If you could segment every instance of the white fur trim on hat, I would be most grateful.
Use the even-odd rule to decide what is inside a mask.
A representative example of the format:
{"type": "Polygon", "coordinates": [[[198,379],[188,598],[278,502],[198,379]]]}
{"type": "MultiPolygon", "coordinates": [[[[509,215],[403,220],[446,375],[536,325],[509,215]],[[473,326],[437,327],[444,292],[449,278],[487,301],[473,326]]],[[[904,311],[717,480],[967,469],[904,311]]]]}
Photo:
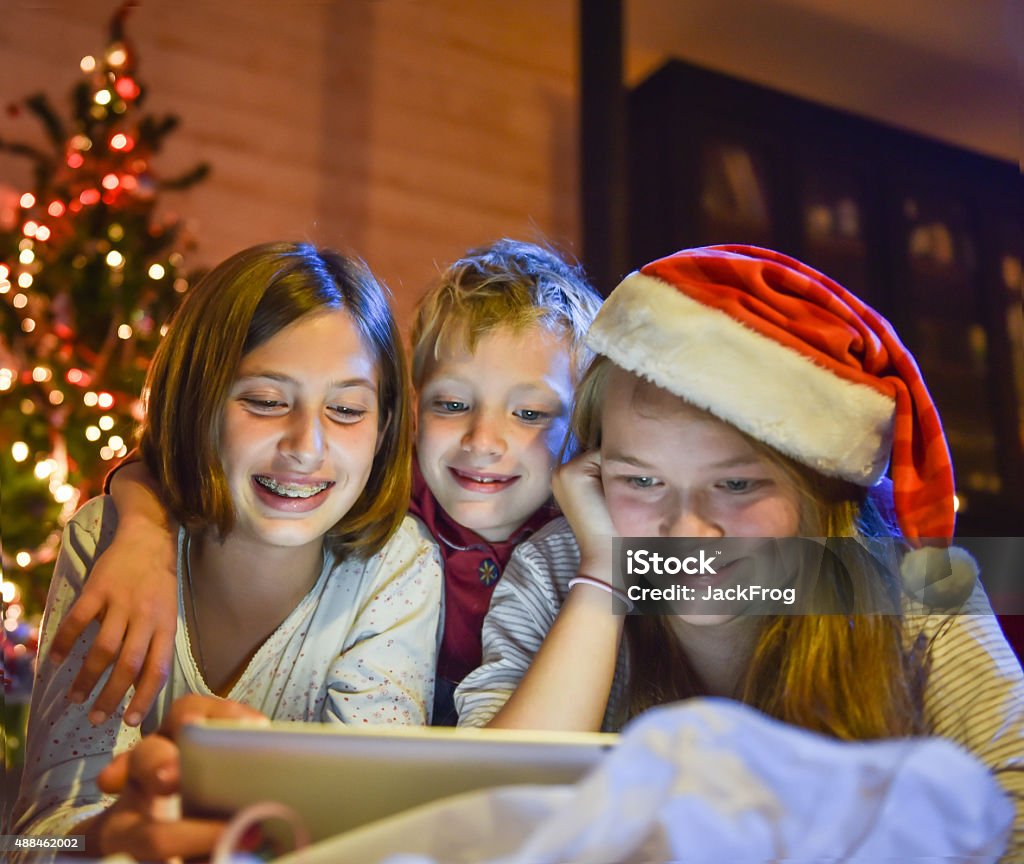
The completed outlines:
{"type": "Polygon", "coordinates": [[[840,477],[860,485],[872,485],[884,474],[890,456],[895,401],[871,387],[846,380],[784,345],[749,328],[723,312],[696,301],[663,280],[635,272],[621,282],[602,306],[587,336],[588,346],[624,369],[641,376],[725,420],[760,441],[825,474],[840,477]]]}

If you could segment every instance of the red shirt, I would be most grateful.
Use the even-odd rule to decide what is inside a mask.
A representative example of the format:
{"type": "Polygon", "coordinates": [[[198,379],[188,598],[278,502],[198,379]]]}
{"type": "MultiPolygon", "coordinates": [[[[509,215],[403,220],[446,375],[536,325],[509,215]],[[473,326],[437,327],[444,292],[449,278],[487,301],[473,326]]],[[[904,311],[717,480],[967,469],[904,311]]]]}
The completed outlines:
{"type": "Polygon", "coordinates": [[[438,660],[437,678],[457,683],[480,664],[482,658],[481,637],[482,626],[494,588],[516,545],[560,513],[553,503],[544,505],[516,532],[505,542],[491,542],[453,520],[439,504],[427,486],[414,458],[412,499],[409,512],[423,522],[438,543],[444,567],[445,615],[443,639],[438,660]]]}

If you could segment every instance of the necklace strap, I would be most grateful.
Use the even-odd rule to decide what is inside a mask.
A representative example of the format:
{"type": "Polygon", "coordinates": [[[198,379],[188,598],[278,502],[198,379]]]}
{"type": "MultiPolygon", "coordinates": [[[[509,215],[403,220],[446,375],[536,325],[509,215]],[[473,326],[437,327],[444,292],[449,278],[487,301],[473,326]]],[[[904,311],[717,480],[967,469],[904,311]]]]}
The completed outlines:
{"type": "Polygon", "coordinates": [[[191,562],[191,534],[186,532],[184,547],[184,568],[193,622],[193,627],[188,631],[190,648],[194,639],[198,663],[200,675],[205,681],[207,669],[203,653],[200,631],[200,626],[196,603],[196,597],[193,585],[191,562]]]}

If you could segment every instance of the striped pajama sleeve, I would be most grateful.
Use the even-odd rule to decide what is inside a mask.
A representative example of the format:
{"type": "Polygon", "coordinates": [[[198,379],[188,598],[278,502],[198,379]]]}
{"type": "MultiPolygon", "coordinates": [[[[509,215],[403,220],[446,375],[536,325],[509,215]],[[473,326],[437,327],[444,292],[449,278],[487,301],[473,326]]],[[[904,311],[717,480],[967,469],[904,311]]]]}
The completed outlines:
{"type": "MultiPolygon", "coordinates": [[[[460,726],[484,726],[497,714],[521,681],[554,621],[568,591],[568,581],[576,575],[580,560],[578,546],[566,520],[561,518],[553,521],[515,549],[494,592],[484,624],[482,637],[483,657],[481,666],[466,677],[454,695],[460,726]]],[[[621,698],[625,662],[621,653],[603,728],[607,731],[618,731],[617,708],[621,698]]]]}

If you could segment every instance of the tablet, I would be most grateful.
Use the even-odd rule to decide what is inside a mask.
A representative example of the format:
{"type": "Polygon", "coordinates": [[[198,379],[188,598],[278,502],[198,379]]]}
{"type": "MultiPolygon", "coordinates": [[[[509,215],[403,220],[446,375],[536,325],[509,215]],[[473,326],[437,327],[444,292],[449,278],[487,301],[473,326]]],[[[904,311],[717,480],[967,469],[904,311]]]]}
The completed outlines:
{"type": "Polygon", "coordinates": [[[618,743],[617,733],[575,733],[436,727],[357,727],[315,723],[279,722],[258,726],[239,721],[208,721],[183,727],[178,740],[181,751],[182,795],[185,812],[192,815],[230,815],[245,806],[262,801],[276,801],[288,805],[302,817],[314,842],[436,799],[478,789],[515,784],[564,784],[576,782],[618,743]]]}

